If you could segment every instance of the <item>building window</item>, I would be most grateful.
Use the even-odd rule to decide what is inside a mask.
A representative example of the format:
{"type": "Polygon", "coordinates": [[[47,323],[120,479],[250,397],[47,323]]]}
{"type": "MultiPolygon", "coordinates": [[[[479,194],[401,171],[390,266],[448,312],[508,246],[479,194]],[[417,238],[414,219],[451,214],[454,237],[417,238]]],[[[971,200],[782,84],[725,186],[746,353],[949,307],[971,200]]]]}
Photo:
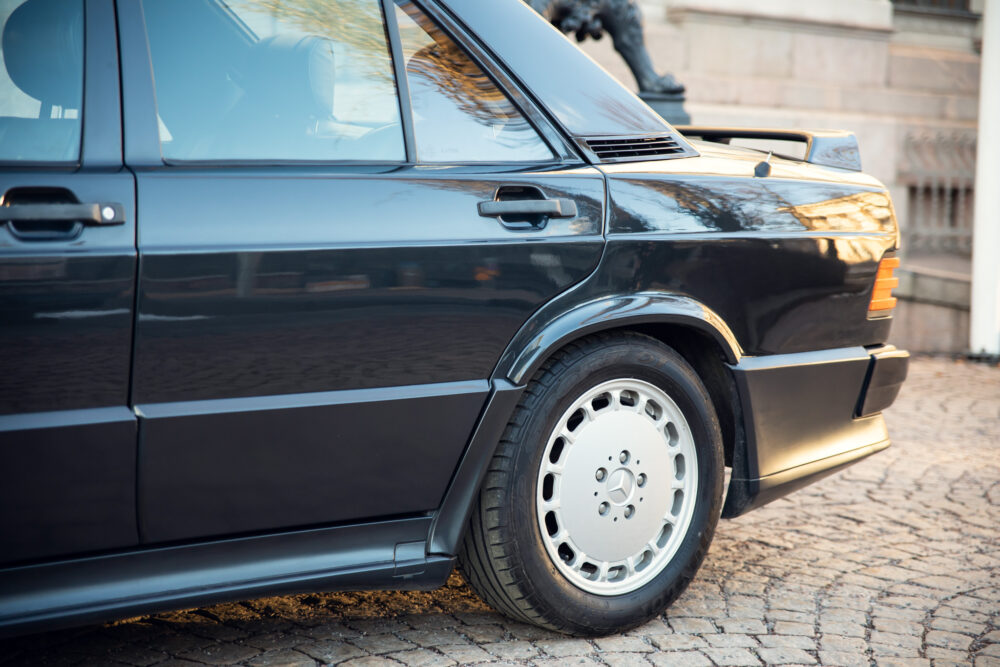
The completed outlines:
{"type": "Polygon", "coordinates": [[[971,13],[970,0],[893,0],[894,4],[903,8],[919,10],[925,10],[931,12],[937,12],[967,14],[971,13]]]}

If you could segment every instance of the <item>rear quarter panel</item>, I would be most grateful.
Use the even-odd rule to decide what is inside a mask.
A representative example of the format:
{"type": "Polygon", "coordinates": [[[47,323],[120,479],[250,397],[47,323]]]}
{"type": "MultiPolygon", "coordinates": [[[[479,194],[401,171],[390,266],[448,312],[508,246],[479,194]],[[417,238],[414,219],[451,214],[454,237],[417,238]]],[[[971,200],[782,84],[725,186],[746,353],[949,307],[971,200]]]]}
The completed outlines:
{"type": "Polygon", "coordinates": [[[878,181],[859,173],[773,158],[770,177],[754,178],[753,167],[765,156],[745,150],[699,146],[701,157],[607,165],[610,212],[608,245],[602,268],[608,282],[626,285],[629,291],[655,291],[687,296],[709,307],[729,325],[746,355],[766,355],[882,343],[888,335],[891,318],[869,319],[868,307],[877,266],[883,254],[897,246],[896,223],[888,193],[878,181]]]}

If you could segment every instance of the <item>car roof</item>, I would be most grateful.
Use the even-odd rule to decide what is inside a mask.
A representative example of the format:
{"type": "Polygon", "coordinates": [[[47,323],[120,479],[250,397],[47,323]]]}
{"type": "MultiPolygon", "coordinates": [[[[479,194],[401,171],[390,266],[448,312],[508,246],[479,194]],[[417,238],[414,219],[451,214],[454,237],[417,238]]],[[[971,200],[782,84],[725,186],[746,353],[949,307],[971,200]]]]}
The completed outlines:
{"type": "Polygon", "coordinates": [[[492,53],[548,110],[570,135],[577,137],[614,136],[658,134],[672,131],[669,125],[633,93],[577,47],[545,19],[520,0],[437,0],[477,36],[492,53]]]}

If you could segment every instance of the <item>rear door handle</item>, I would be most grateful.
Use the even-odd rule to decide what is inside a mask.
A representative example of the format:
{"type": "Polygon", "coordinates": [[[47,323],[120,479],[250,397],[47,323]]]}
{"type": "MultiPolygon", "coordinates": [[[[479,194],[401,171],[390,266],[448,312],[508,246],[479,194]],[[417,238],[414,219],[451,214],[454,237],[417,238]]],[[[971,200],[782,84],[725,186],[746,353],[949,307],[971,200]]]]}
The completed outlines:
{"type": "Polygon", "coordinates": [[[539,215],[551,218],[569,218],[576,217],[578,213],[576,203],[568,199],[561,198],[557,199],[527,199],[523,200],[483,201],[478,203],[479,215],[485,217],[498,217],[512,215],[539,215]]]}
{"type": "Polygon", "coordinates": [[[116,225],[125,223],[124,210],[122,204],[112,203],[90,203],[86,204],[70,203],[43,203],[39,204],[19,204],[0,208],[0,221],[20,223],[45,222],[78,222],[84,225],[116,225]]]}

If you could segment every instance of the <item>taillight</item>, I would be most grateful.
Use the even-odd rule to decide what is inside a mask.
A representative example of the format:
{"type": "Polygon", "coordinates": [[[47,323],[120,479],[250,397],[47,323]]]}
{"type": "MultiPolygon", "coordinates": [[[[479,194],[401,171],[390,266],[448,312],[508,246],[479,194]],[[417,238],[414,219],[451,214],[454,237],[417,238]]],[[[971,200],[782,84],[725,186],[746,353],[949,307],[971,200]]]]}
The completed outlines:
{"type": "Polygon", "coordinates": [[[901,264],[898,257],[884,257],[880,262],[869,307],[869,312],[890,310],[895,307],[897,299],[891,294],[893,288],[897,287],[899,283],[898,278],[893,277],[893,272],[901,264]]]}

